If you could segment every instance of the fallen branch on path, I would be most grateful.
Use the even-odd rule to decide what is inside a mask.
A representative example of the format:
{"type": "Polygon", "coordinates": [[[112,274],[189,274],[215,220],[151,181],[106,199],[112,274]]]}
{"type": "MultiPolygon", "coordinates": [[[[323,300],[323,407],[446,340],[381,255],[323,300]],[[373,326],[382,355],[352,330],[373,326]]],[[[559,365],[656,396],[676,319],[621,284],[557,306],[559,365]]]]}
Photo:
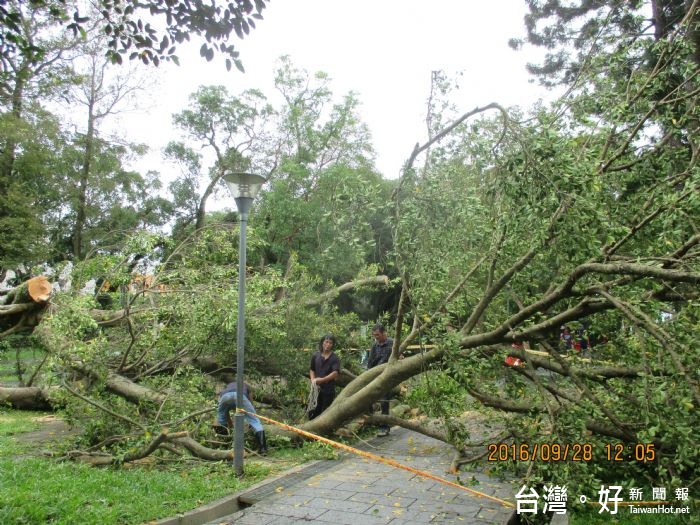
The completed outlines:
{"type": "Polygon", "coordinates": [[[446,434],[435,430],[429,429],[417,423],[397,417],[388,415],[375,415],[363,417],[363,423],[373,425],[380,425],[399,426],[438,440],[448,444],[452,445],[448,439],[446,434]]]}

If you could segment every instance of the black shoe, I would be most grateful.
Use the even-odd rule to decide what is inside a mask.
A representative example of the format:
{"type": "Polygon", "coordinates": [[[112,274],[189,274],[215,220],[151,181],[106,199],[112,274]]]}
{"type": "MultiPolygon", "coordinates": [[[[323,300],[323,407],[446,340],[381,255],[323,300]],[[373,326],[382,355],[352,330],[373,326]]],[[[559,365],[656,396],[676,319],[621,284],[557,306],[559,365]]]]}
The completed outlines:
{"type": "Polygon", "coordinates": [[[386,428],[380,428],[377,434],[377,437],[386,437],[390,435],[390,430],[387,426],[386,428]]]}
{"type": "Polygon", "coordinates": [[[256,432],[255,437],[256,435],[256,439],[258,446],[258,450],[261,455],[267,455],[268,451],[267,447],[265,434],[264,430],[262,431],[256,432]]]}

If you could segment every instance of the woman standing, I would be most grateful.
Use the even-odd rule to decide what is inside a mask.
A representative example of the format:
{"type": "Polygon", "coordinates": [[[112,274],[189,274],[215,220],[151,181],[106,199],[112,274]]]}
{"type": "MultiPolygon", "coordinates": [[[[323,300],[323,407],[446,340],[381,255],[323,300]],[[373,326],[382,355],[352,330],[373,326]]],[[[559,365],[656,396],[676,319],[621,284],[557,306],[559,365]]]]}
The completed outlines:
{"type": "Polygon", "coordinates": [[[316,406],[308,412],[309,419],[313,419],[319,415],[331,405],[335,397],[335,380],[339,373],[340,369],[340,361],[333,351],[336,341],[333,335],[328,334],[321,338],[318,351],[313,354],[310,365],[310,371],[311,389],[318,387],[318,395],[316,406]]]}

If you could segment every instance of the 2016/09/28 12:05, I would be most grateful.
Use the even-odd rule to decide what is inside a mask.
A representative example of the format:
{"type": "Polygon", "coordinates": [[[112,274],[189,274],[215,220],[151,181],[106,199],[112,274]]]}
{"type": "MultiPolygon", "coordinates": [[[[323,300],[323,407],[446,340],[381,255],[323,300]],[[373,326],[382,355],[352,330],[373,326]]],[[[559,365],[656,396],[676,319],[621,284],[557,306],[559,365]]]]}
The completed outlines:
{"type": "MultiPolygon", "coordinates": [[[[571,461],[592,461],[594,457],[594,445],[587,443],[576,443],[570,444],[548,443],[522,444],[493,443],[488,445],[488,461],[542,461],[546,462],[571,461]]],[[[643,444],[644,443],[629,444],[617,443],[604,445],[602,459],[615,462],[624,461],[638,461],[643,462],[652,461],[656,458],[655,445],[651,443],[643,444]]]]}

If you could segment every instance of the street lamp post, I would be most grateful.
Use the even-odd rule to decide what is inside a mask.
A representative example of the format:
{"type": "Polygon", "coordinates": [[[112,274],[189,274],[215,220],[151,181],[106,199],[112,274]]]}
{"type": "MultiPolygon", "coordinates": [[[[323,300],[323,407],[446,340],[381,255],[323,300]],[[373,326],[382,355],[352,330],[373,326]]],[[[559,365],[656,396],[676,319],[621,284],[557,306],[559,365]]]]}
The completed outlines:
{"type": "MultiPolygon", "coordinates": [[[[236,405],[239,409],[243,404],[245,324],[244,310],[245,304],[246,247],[246,236],[248,213],[255,197],[266,180],[265,178],[259,175],[247,173],[227,173],[223,178],[235,200],[239,214],[240,226],[239,251],[238,315],[237,326],[236,381],[236,405]]],[[[244,431],[244,414],[237,411],[234,416],[234,468],[237,475],[243,475],[244,431]]]]}

